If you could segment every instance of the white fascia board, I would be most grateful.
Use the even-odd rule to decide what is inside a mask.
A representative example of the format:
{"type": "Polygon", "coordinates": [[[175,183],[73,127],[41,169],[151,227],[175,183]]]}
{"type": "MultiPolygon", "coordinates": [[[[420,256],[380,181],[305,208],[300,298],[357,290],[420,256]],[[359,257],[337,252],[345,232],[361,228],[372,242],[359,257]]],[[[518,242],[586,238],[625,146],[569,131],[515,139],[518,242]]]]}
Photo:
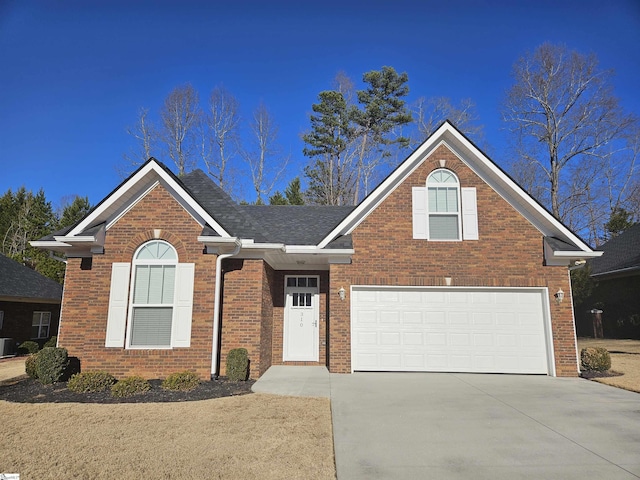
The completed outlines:
{"type": "MultiPolygon", "coordinates": [[[[548,212],[469,141],[447,122],[446,122],[420,146],[388,177],[336,227],[317,245],[323,248],[339,235],[350,233],[383,201],[434,151],[442,144],[446,145],[455,155],[477,174],[486,180],[486,176],[490,176],[516,197],[518,197],[538,219],[550,225],[551,229],[563,235],[582,250],[582,254],[592,252],[592,249],[548,212]],[[470,157],[478,158],[480,165],[474,165],[460,155],[451,144],[467,151],[470,157]]],[[[529,216],[510,201],[507,191],[499,191],[498,185],[486,182],[500,195],[526,218],[529,216]]],[[[549,235],[551,231],[541,231],[544,235],[549,235]]]]}
{"type": "MultiPolygon", "coordinates": [[[[447,128],[447,134],[451,137],[468,151],[472,155],[479,159],[483,168],[489,172],[492,176],[501,182],[523,201],[537,216],[550,224],[555,229],[563,234],[573,243],[581,249],[583,253],[592,252],[593,250],[545,209],[508,176],[469,141],[453,128],[447,128]]],[[[470,168],[478,173],[475,168],[466,161],[462,159],[470,168]]],[[[549,232],[542,232],[548,235],[549,232]]],[[[454,153],[456,149],[451,149],[454,153]]]]}
{"type": "Polygon", "coordinates": [[[70,244],[70,245],[82,243],[92,243],[97,241],[97,238],[93,236],[76,236],[78,237],[70,236],[54,236],[54,238],[57,242],[66,243],[70,244]]]}
{"type": "Polygon", "coordinates": [[[229,237],[207,236],[198,236],[196,241],[203,243],[215,245],[224,244],[232,244],[230,243],[236,244],[241,240],[236,237],[229,237]]]}
{"type": "Polygon", "coordinates": [[[593,251],[589,252],[579,251],[581,252],[575,251],[553,251],[553,256],[557,257],[580,258],[594,258],[602,256],[603,251],[593,251]]]}
{"type": "Polygon", "coordinates": [[[312,254],[333,256],[344,255],[353,255],[356,251],[353,249],[328,249],[312,246],[286,246],[284,251],[288,254],[312,254]]]}
{"type": "Polygon", "coordinates": [[[544,250],[545,264],[551,266],[569,266],[573,261],[584,260],[590,258],[600,257],[604,252],[600,251],[571,251],[553,250],[551,246],[549,246],[547,242],[544,242],[544,250]]]}
{"type": "Polygon", "coordinates": [[[242,250],[276,250],[285,251],[285,245],[281,243],[252,243],[244,244],[244,241],[242,245],[242,250]]]}
{"type": "MultiPolygon", "coordinates": [[[[115,192],[103,201],[96,209],[67,234],[68,237],[75,236],[91,226],[106,211],[111,207],[124,195],[130,190],[134,188],[140,183],[149,175],[157,175],[162,181],[167,186],[187,204],[191,210],[196,213],[219,234],[226,237],[230,236],[190,195],[162,168],[155,161],[151,161],[128,180],[115,192]]],[[[145,191],[144,195],[138,196],[134,204],[142,198],[158,184],[155,181],[152,186],[145,191]]],[[[187,210],[190,214],[194,215],[191,211],[187,210]]],[[[119,216],[124,215],[123,211],[119,216]]],[[[109,226],[113,224],[113,220],[109,226]]]]}
{"type": "Polygon", "coordinates": [[[37,248],[48,249],[54,248],[58,249],[63,248],[69,248],[73,246],[70,244],[58,241],[31,241],[28,243],[32,246],[37,248]]]}

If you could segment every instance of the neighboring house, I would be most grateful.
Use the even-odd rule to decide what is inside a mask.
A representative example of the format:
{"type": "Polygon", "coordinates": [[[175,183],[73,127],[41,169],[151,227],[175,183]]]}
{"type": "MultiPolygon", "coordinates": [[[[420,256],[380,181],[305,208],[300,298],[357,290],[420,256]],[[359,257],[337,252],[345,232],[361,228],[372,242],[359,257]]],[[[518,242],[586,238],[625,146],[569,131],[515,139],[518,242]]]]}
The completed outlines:
{"type": "Polygon", "coordinates": [[[5,256],[0,253],[0,338],[11,338],[17,343],[21,343],[27,340],[33,340],[42,344],[50,337],[57,334],[63,288],[60,284],[21,264],[5,256]]]}
{"type": "Polygon", "coordinates": [[[32,244],[68,255],[59,343],[80,359],[83,370],[104,369],[119,377],[135,373],[150,377],[161,377],[188,368],[203,378],[225,373],[225,360],[231,348],[247,348],[253,379],[275,364],[326,365],[331,372],[374,371],[427,371],[528,373],[577,376],[576,342],[568,270],[574,262],[599,255],[537,203],[451,124],[446,122],[356,207],[282,206],[238,206],[199,169],[179,178],[152,158],[113,191],[76,225],[32,244]]]}
{"type": "Polygon", "coordinates": [[[590,310],[601,310],[603,333],[606,338],[631,338],[640,339],[640,224],[635,224],[624,232],[602,245],[599,249],[605,253],[602,257],[592,259],[588,261],[591,277],[596,282],[590,296],[582,304],[584,308],[576,312],[578,331],[580,335],[593,336],[593,318],[590,310]]]}

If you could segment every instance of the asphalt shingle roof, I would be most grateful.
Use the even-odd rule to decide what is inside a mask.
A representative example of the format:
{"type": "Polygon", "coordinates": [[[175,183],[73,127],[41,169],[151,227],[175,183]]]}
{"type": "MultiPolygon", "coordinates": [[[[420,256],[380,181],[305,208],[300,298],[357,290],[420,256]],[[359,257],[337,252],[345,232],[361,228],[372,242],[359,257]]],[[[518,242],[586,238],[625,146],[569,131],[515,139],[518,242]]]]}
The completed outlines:
{"type": "Polygon", "coordinates": [[[308,206],[276,205],[241,205],[240,208],[262,224],[269,242],[276,243],[282,243],[290,245],[316,245],[353,210],[354,206],[308,206]]]}
{"type": "Polygon", "coordinates": [[[45,299],[55,301],[61,301],[62,297],[62,285],[19,263],[1,254],[0,255],[0,297],[16,297],[31,298],[35,300],[41,300],[45,299]]]}
{"type": "Polygon", "coordinates": [[[235,202],[201,170],[197,169],[178,179],[186,189],[201,206],[231,235],[243,238],[252,238],[257,242],[268,242],[263,229],[254,219],[241,210],[235,202]]]}
{"type": "Polygon", "coordinates": [[[605,252],[602,256],[589,261],[592,275],[598,275],[625,269],[631,269],[635,268],[640,269],[640,223],[637,223],[616,237],[610,240],[597,249],[605,252]]]}
{"type": "MultiPolygon", "coordinates": [[[[242,238],[253,239],[257,243],[283,243],[289,245],[316,245],[343,219],[353,210],[353,206],[323,206],[239,205],[207,176],[203,171],[198,169],[193,171],[179,179],[183,186],[204,209],[231,235],[242,238]]],[[[215,234],[211,227],[204,227],[203,234],[208,235],[215,234]]]]}

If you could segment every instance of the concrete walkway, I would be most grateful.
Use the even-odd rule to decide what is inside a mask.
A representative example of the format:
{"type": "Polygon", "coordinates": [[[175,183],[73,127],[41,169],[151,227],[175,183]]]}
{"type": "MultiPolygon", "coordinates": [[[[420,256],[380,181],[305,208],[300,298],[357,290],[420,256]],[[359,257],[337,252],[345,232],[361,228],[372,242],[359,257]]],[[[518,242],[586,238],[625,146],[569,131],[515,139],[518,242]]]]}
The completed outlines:
{"type": "Polygon", "coordinates": [[[326,367],[316,366],[271,366],[256,382],[251,389],[257,393],[266,393],[290,396],[313,397],[319,397],[330,398],[330,375],[326,367]]]}
{"type": "Polygon", "coordinates": [[[14,357],[10,358],[6,358],[0,359],[0,384],[9,380],[20,377],[25,375],[25,357],[14,357]]]}
{"type": "Polygon", "coordinates": [[[298,367],[281,366],[270,368],[253,386],[255,392],[300,396],[330,396],[333,422],[334,446],[338,480],[435,478],[444,480],[457,479],[570,479],[603,478],[610,480],[640,479],[640,394],[581,379],[538,376],[424,373],[356,373],[351,375],[329,374],[324,367],[298,367]]]}

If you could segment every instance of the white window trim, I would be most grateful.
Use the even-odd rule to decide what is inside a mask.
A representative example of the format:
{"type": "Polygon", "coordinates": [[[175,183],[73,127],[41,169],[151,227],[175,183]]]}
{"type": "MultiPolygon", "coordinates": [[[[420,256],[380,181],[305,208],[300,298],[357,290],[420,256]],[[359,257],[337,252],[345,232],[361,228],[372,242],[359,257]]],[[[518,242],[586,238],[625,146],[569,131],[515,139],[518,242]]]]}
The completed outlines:
{"type": "Polygon", "coordinates": [[[144,304],[144,307],[164,307],[172,309],[171,332],[169,345],[147,345],[141,346],[131,345],[133,317],[133,313],[134,307],[139,306],[134,304],[134,296],[136,277],[136,266],[141,265],[175,265],[177,274],[178,264],[178,256],[174,246],[164,240],[151,240],[141,245],[136,251],[133,256],[131,272],[131,279],[129,287],[129,304],[127,316],[126,339],[126,348],[133,350],[167,350],[173,348],[174,337],[173,333],[176,320],[177,296],[177,286],[175,280],[178,276],[174,277],[173,302],[171,305],[167,304],[144,304]],[[138,253],[151,242],[157,242],[162,243],[170,247],[173,251],[175,255],[175,259],[169,260],[149,259],[137,260],[138,253]]]}
{"type": "MultiPolygon", "coordinates": [[[[426,235],[428,241],[437,242],[458,242],[463,240],[462,229],[463,228],[462,221],[461,183],[457,175],[451,170],[444,168],[438,168],[429,174],[425,183],[426,187],[426,235]],[[456,193],[458,210],[455,214],[457,217],[457,224],[458,238],[454,239],[434,239],[430,238],[430,219],[431,215],[440,216],[451,216],[455,212],[430,212],[429,207],[429,180],[436,172],[444,171],[452,175],[456,180],[456,193]]],[[[447,184],[442,184],[443,188],[447,188],[447,184]]],[[[452,183],[450,187],[454,187],[452,183]]]]}
{"type": "Polygon", "coordinates": [[[51,311],[34,311],[32,314],[32,322],[31,327],[37,326],[33,324],[33,318],[37,313],[39,317],[38,332],[38,336],[32,337],[30,338],[35,339],[44,339],[50,337],[51,329],[51,311]],[[43,314],[48,314],[48,326],[47,335],[43,336],[40,336],[41,330],[43,326],[43,314]]]}

